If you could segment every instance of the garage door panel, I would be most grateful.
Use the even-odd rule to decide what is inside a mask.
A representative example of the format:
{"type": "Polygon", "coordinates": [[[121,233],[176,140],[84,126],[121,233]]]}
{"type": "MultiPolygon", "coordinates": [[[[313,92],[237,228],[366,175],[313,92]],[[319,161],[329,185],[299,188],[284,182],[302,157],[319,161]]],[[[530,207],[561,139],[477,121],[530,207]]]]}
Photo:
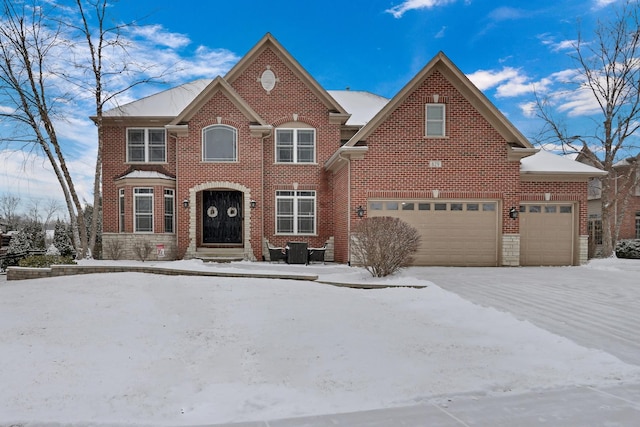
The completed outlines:
{"type": "Polygon", "coordinates": [[[382,201],[375,201],[379,209],[373,209],[370,202],[368,216],[387,216],[399,218],[416,228],[421,237],[421,244],[414,256],[414,265],[488,266],[496,266],[498,262],[498,231],[497,202],[493,201],[417,201],[402,203],[382,201]],[[483,204],[487,204],[487,210],[483,210],[483,204]],[[399,209],[387,209],[390,205],[399,209]],[[436,205],[445,210],[436,210],[436,205]]]}
{"type": "Polygon", "coordinates": [[[574,209],[571,205],[558,203],[539,204],[523,205],[520,215],[520,261],[521,265],[573,265],[575,239],[574,235],[575,225],[574,209]]]}

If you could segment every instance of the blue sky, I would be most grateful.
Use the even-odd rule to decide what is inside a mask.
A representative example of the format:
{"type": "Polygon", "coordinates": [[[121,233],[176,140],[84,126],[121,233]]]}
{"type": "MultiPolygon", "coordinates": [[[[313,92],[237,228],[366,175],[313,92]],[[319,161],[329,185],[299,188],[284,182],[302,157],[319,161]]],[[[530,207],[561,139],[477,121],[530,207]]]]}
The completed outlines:
{"type": "MultiPolygon", "coordinates": [[[[392,98],[438,51],[443,51],[489,98],[531,140],[542,126],[531,114],[532,87],[548,92],[575,65],[568,56],[579,29],[589,39],[597,19],[606,19],[623,0],[538,0],[534,2],[487,0],[470,0],[344,1],[301,2],[278,0],[265,1],[245,0],[228,1],[176,0],[121,0],[112,6],[111,17],[117,21],[137,21],[141,26],[130,37],[134,54],[161,67],[170,67],[175,71],[165,77],[170,86],[199,78],[221,76],[267,32],[271,32],[280,42],[324,88],[364,90],[392,98]]],[[[90,201],[95,153],[95,130],[87,117],[93,113],[91,104],[78,100],[69,113],[71,118],[59,126],[82,197],[90,201]]],[[[61,192],[39,159],[30,158],[24,165],[21,156],[0,151],[0,194],[19,192],[24,200],[61,197],[61,192]]],[[[575,125],[577,134],[593,106],[592,100],[581,99],[565,110],[575,125]]],[[[119,99],[122,103],[159,91],[166,85],[140,86],[119,99]]]]}

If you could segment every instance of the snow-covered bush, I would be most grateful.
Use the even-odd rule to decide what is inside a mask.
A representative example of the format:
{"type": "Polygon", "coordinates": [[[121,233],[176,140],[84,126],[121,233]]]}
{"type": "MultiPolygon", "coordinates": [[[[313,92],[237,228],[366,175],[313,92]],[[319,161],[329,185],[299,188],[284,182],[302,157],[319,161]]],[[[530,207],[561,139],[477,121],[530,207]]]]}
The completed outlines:
{"type": "Polygon", "coordinates": [[[628,240],[622,240],[617,243],[615,250],[616,256],[619,258],[640,259],[640,239],[632,239],[628,240]]]}
{"type": "Polygon", "coordinates": [[[62,256],[75,256],[75,250],[72,243],[71,236],[71,231],[70,227],[63,222],[58,220],[55,225],[54,231],[53,244],[57,249],[62,256]]]}
{"type": "Polygon", "coordinates": [[[67,257],[51,255],[33,255],[27,257],[20,260],[18,264],[20,267],[41,268],[48,268],[52,265],[59,264],[75,264],[73,257],[67,256],[67,257]]]}
{"type": "Polygon", "coordinates": [[[420,238],[418,231],[413,227],[398,218],[384,217],[374,217],[361,220],[355,228],[352,238],[352,249],[356,264],[361,265],[375,277],[385,277],[410,264],[413,259],[413,255],[419,246],[420,238]]]}

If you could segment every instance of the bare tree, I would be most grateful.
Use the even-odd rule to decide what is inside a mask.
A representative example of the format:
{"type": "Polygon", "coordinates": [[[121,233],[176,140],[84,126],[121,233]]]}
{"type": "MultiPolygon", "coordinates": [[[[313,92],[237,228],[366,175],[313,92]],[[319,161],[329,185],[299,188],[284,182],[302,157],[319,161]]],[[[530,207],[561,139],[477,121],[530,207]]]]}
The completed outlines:
{"type": "Polygon", "coordinates": [[[587,39],[579,32],[571,57],[578,66],[574,75],[567,83],[572,87],[567,91],[543,98],[537,95],[537,114],[545,123],[539,143],[560,142],[565,151],[580,152],[589,163],[609,173],[602,181],[602,196],[603,256],[608,256],[612,254],[616,239],[615,220],[616,199],[620,196],[629,197],[630,192],[616,195],[616,175],[614,168],[616,161],[639,147],[634,147],[631,136],[640,128],[640,59],[638,55],[640,47],[640,22],[638,2],[629,0],[617,10],[610,20],[598,22],[591,41],[587,39]],[[553,109],[556,100],[574,91],[590,95],[597,104],[597,113],[594,117],[592,129],[575,135],[553,109]]]}
{"type": "Polygon", "coordinates": [[[18,224],[19,220],[18,208],[21,202],[20,197],[7,194],[3,194],[0,198],[0,217],[5,220],[7,224],[8,230],[13,230],[17,229],[18,224]]]}
{"type": "MultiPolygon", "coordinates": [[[[84,256],[88,249],[88,241],[83,216],[77,214],[83,211],[57,135],[54,120],[57,111],[55,101],[60,95],[51,88],[56,86],[50,68],[50,61],[58,52],[64,39],[61,35],[61,25],[53,25],[46,15],[53,12],[46,7],[54,7],[48,3],[35,1],[29,4],[22,2],[18,4],[10,0],[3,0],[1,4],[2,10],[0,30],[0,94],[5,102],[12,102],[13,111],[0,113],[0,117],[7,119],[15,125],[14,129],[23,133],[12,137],[13,142],[17,140],[23,143],[23,148],[39,149],[48,160],[63,191],[74,234],[74,244],[80,257],[84,256]]],[[[70,93],[67,98],[74,98],[70,93]]]]}
{"type": "Polygon", "coordinates": [[[76,0],[82,25],[73,27],[84,36],[90,55],[86,62],[77,66],[88,68],[92,77],[91,82],[77,81],[78,85],[94,95],[95,101],[95,114],[94,121],[97,127],[98,141],[94,186],[94,213],[92,217],[91,232],[89,245],[92,252],[95,246],[99,219],[102,214],[101,180],[102,172],[102,155],[104,142],[103,127],[103,113],[105,105],[119,95],[139,85],[151,82],[161,78],[165,71],[161,69],[157,76],[153,76],[155,66],[139,63],[128,54],[126,41],[122,41],[121,34],[122,29],[134,26],[134,22],[109,26],[106,20],[108,8],[108,0],[76,0]],[[128,77],[125,81],[116,87],[109,84],[114,76],[119,78],[124,75],[128,77]],[[107,50],[111,60],[107,62],[107,50]],[[89,22],[95,22],[93,28],[89,22]],[[105,61],[109,66],[105,68],[105,61]]]}

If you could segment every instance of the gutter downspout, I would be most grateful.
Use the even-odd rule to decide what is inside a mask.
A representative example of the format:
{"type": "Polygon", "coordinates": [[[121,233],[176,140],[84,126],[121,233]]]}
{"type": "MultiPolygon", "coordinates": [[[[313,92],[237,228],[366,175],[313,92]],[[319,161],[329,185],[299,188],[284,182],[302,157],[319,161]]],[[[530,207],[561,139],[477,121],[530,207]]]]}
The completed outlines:
{"type": "MultiPolygon", "coordinates": [[[[265,179],[265,168],[264,147],[265,141],[273,135],[273,129],[271,129],[268,134],[261,138],[261,173],[262,177],[261,182],[262,182],[261,189],[261,209],[263,213],[261,216],[261,232],[260,247],[261,253],[263,249],[262,240],[265,236],[265,227],[264,223],[265,203],[264,195],[265,179]]],[[[264,253],[261,257],[264,258],[264,253]]]]}

